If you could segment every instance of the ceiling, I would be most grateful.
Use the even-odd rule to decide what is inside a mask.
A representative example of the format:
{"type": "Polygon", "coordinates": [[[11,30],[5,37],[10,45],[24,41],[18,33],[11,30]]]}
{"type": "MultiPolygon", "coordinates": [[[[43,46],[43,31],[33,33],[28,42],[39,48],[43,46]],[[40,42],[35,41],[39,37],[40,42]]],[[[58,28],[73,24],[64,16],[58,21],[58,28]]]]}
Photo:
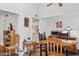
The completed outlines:
{"type": "Polygon", "coordinates": [[[16,13],[15,13],[2,10],[0,10],[0,17],[6,17],[10,15],[11,16],[20,15],[16,13]]]}

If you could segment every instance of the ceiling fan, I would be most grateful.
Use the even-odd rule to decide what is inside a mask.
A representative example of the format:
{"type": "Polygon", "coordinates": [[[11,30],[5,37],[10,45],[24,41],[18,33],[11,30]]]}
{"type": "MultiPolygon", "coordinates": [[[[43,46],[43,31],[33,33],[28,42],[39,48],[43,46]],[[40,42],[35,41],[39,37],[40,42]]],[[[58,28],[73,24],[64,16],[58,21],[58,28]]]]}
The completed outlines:
{"type": "MultiPolygon", "coordinates": [[[[58,3],[59,7],[62,7],[64,5],[62,3],[58,3]]],[[[48,7],[53,4],[55,3],[50,3],[47,5],[45,6],[48,7]]]]}

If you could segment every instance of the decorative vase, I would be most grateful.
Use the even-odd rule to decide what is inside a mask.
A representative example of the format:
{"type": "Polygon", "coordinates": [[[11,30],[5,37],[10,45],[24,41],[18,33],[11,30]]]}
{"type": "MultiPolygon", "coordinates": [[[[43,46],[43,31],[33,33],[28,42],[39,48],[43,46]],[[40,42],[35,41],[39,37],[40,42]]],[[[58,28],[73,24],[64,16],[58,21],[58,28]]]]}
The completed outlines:
{"type": "Polygon", "coordinates": [[[12,23],[8,23],[10,24],[10,30],[13,30],[13,26],[12,23]]]}

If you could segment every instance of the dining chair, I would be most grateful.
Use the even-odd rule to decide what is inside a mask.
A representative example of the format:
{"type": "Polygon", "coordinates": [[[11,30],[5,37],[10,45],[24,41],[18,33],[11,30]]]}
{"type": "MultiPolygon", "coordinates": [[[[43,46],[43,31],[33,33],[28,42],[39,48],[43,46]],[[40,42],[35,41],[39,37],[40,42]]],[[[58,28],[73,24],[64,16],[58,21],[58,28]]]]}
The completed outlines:
{"type": "MultiPolygon", "coordinates": [[[[46,57],[47,55],[47,44],[40,44],[40,56],[42,56],[42,52],[45,52],[46,57]]],[[[39,32],[39,41],[46,40],[46,36],[45,32],[41,34],[39,32]]]]}
{"type": "Polygon", "coordinates": [[[48,56],[63,56],[64,55],[63,51],[62,42],[56,38],[54,38],[54,40],[51,40],[47,42],[47,50],[48,56]],[[56,39],[57,40],[55,40],[55,39],[56,39]]]}

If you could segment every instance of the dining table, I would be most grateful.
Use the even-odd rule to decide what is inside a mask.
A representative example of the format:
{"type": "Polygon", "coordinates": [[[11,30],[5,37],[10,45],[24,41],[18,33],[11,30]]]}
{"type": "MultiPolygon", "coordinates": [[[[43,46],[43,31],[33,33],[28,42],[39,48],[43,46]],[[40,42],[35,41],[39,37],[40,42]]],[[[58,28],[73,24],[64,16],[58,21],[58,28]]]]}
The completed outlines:
{"type": "MultiPolygon", "coordinates": [[[[59,39],[60,40],[61,40],[63,48],[67,48],[69,50],[67,51],[75,52],[76,50],[76,46],[77,42],[75,40],[71,40],[59,39]]],[[[52,41],[49,39],[45,40],[43,40],[39,41],[40,46],[42,44],[47,44],[48,41],[52,41]]]]}
{"type": "MultiPolygon", "coordinates": [[[[27,47],[28,56],[29,54],[30,56],[30,51],[33,53],[37,52],[36,51],[36,45],[39,44],[39,45],[43,44],[47,44],[48,41],[52,41],[49,39],[45,40],[38,41],[34,40],[31,40],[26,42],[25,47],[27,47]]],[[[74,40],[70,40],[60,39],[58,40],[61,40],[63,47],[64,48],[68,48],[69,51],[75,51],[76,49],[76,43],[78,43],[74,40]]]]}

